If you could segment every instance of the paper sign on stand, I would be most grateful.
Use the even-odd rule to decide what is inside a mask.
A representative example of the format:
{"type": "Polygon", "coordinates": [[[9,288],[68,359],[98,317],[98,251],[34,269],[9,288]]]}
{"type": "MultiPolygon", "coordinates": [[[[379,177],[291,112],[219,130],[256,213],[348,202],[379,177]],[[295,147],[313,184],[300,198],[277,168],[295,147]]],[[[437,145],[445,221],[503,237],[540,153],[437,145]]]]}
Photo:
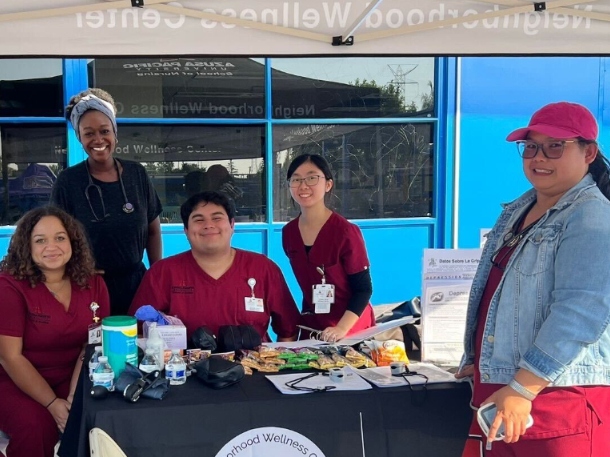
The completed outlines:
{"type": "Polygon", "coordinates": [[[428,361],[443,364],[458,365],[463,352],[463,337],[465,326],[467,306],[472,281],[479,263],[481,249],[464,249],[460,250],[440,249],[425,249],[424,254],[422,297],[422,361],[428,361]]]}

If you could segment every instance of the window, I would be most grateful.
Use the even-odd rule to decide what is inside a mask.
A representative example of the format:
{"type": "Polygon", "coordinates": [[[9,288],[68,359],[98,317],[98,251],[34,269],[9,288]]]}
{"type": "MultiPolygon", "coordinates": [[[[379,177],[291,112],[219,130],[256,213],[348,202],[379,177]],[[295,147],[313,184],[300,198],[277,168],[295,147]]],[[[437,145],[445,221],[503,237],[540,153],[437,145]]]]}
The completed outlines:
{"type": "Polygon", "coordinates": [[[238,118],[247,119],[264,117],[264,63],[254,59],[210,57],[178,58],[144,58],[135,57],[116,59],[96,59],[89,62],[90,83],[91,87],[99,87],[109,92],[117,103],[118,117],[137,118],[238,118]]]}
{"type": "Polygon", "coordinates": [[[298,214],[292,202],[286,180],[286,171],[293,158],[304,153],[323,155],[330,163],[334,176],[334,185],[330,205],[346,218],[362,219],[377,218],[428,217],[432,215],[433,152],[433,123],[416,124],[396,124],[370,125],[361,124],[323,125],[319,124],[303,125],[283,125],[274,127],[274,181],[283,184],[274,188],[274,219],[286,222],[298,214]]]}
{"type": "Polygon", "coordinates": [[[64,108],[63,99],[62,59],[0,59],[0,117],[15,117],[19,116],[38,117],[63,117],[64,108]]]}
{"type": "Polygon", "coordinates": [[[272,83],[273,117],[278,119],[327,118],[418,117],[431,117],[434,112],[433,84],[434,76],[434,58],[369,58],[351,57],[349,58],[320,58],[272,59],[272,83]]]}
{"type": "Polygon", "coordinates": [[[157,191],[163,205],[162,223],[180,223],[179,207],[190,195],[205,190],[218,190],[226,194],[235,205],[237,222],[265,221],[266,205],[264,195],[265,184],[264,175],[264,138],[262,126],[227,125],[223,126],[175,125],[124,125],[119,125],[119,142],[115,153],[117,157],[136,161],[143,164],[157,191]]]}
{"type": "Polygon", "coordinates": [[[58,172],[66,166],[66,137],[64,125],[0,125],[1,174],[0,189],[0,225],[14,225],[25,212],[35,207],[48,204],[52,187],[58,172]]]}

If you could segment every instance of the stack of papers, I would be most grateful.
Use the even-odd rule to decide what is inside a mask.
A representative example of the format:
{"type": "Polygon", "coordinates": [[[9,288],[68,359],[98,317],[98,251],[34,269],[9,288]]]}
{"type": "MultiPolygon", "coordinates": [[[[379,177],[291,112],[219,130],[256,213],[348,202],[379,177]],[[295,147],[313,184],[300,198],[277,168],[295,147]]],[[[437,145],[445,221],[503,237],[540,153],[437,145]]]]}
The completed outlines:
{"type": "MultiPolygon", "coordinates": [[[[407,386],[408,384],[402,376],[392,376],[389,366],[361,369],[357,369],[350,367],[345,368],[346,372],[351,372],[356,374],[378,387],[392,387],[407,386]]],[[[453,374],[446,371],[430,363],[418,363],[414,362],[408,364],[409,370],[415,372],[425,375],[428,379],[427,383],[432,383],[455,382],[457,381],[453,374]]],[[[411,385],[426,384],[426,379],[422,376],[409,376],[409,381],[411,385]]]]}
{"type": "MultiPolygon", "coordinates": [[[[363,379],[346,368],[344,377],[342,382],[336,382],[330,379],[328,375],[324,373],[320,373],[299,383],[297,386],[314,389],[322,389],[328,386],[335,387],[327,392],[340,391],[355,391],[372,389],[371,385],[363,379]]],[[[298,374],[266,375],[266,376],[282,394],[296,395],[300,394],[313,393],[311,392],[298,390],[285,386],[286,383],[308,375],[307,373],[296,373],[298,374]]]]}

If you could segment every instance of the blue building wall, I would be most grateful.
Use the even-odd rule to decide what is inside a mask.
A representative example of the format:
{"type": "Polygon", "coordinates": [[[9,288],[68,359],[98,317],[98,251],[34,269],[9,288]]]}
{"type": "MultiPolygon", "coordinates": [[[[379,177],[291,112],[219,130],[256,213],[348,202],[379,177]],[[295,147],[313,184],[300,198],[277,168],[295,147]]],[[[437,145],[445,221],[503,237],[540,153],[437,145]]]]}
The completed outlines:
{"type": "Polygon", "coordinates": [[[580,103],[588,107],[596,117],[600,126],[600,144],[602,150],[610,148],[610,59],[598,57],[545,57],[541,58],[495,57],[489,58],[476,57],[461,59],[459,146],[460,173],[457,180],[458,198],[457,219],[458,247],[463,248],[479,247],[480,229],[491,227],[500,213],[500,204],[514,199],[530,187],[522,172],[522,162],[513,143],[506,142],[505,137],[514,129],[527,125],[532,114],[539,108],[547,103],[565,100],[580,103]]]}
{"type": "MultiPolygon", "coordinates": [[[[459,59],[438,59],[436,85],[438,108],[436,124],[435,187],[434,218],[355,221],[362,229],[371,261],[374,290],[372,304],[402,301],[421,293],[421,266],[424,249],[428,247],[479,247],[480,229],[491,227],[500,212],[500,203],[512,200],[529,187],[521,170],[521,161],[513,144],[505,142],[506,135],[515,128],[526,125],[532,113],[547,102],[569,100],[585,104],[597,117],[601,129],[600,144],[610,151],[610,88],[610,57],[567,58],[470,57],[459,59]]],[[[234,246],[266,254],[281,267],[297,302],[301,302],[301,294],[281,246],[281,223],[239,223],[233,238],[234,246]]],[[[162,228],[164,257],[189,249],[181,224],[164,224],[162,228]]],[[[0,227],[0,256],[5,254],[14,227],[0,227]]],[[[85,157],[71,152],[70,165],[78,162],[85,157]]],[[[71,79],[71,86],[86,86],[86,80],[71,79]]],[[[70,128],[69,141],[74,145],[76,141],[70,128]]],[[[75,87],[70,87],[69,93],[75,92],[75,87]]],[[[73,72],[82,76],[82,71],[73,72]]]]}

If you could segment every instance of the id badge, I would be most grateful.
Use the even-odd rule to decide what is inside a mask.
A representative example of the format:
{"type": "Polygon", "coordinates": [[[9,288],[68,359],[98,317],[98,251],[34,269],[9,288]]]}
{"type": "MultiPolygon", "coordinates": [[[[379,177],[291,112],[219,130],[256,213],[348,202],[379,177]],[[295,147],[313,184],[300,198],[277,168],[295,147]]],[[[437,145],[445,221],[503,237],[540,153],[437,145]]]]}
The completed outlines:
{"type": "Polygon", "coordinates": [[[244,297],[246,311],[260,312],[264,312],[264,303],[262,298],[248,297],[244,297]]]}
{"type": "Polygon", "coordinates": [[[313,298],[312,300],[315,305],[315,314],[325,314],[330,313],[331,306],[334,302],[335,298],[335,289],[334,285],[330,284],[317,284],[312,287],[313,289],[313,298]]]}
{"type": "Polygon", "coordinates": [[[101,325],[99,324],[91,324],[88,328],[88,344],[101,344],[102,340],[102,336],[101,325]]]}

